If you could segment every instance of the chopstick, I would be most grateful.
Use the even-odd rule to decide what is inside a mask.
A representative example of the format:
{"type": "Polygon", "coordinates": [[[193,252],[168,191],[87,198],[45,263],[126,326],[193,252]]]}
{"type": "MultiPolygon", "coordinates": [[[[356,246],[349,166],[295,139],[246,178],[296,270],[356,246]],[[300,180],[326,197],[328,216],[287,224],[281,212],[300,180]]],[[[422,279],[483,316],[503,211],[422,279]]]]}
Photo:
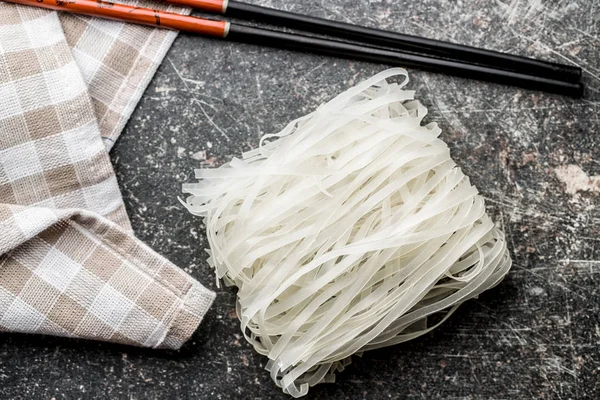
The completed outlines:
{"type": "Polygon", "coordinates": [[[321,54],[407,67],[415,67],[469,78],[519,86],[526,88],[545,91],[575,97],[582,97],[584,84],[568,82],[477,65],[366,46],[246,26],[223,21],[216,21],[157,10],[131,6],[99,0],[35,0],[3,0],[8,2],[117,20],[188,32],[208,36],[231,39],[236,41],[286,49],[292,49],[321,54]]]}
{"type": "Polygon", "coordinates": [[[531,75],[535,75],[540,77],[576,83],[581,79],[582,71],[580,67],[544,61],[478,48],[372,28],[284,11],[231,0],[159,0],[170,4],[186,6],[210,12],[223,14],[232,17],[260,22],[295,29],[303,30],[315,34],[324,34],[334,37],[358,41],[362,43],[443,58],[531,75]]]}
{"type": "Polygon", "coordinates": [[[227,38],[236,41],[279,48],[300,50],[313,53],[367,61],[405,67],[413,67],[434,72],[443,73],[466,78],[480,80],[538,90],[580,98],[583,94],[583,84],[556,80],[483,66],[401,52],[306,36],[295,35],[282,32],[234,24],[231,24],[227,38]]]}

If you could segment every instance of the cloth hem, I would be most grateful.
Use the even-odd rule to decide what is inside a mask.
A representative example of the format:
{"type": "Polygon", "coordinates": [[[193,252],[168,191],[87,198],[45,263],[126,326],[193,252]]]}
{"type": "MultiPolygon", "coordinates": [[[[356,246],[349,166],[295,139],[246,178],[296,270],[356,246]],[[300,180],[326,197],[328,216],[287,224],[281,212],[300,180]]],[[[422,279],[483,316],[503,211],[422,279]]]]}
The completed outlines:
{"type": "Polygon", "coordinates": [[[172,321],[166,332],[165,336],[155,348],[176,350],[180,349],[182,345],[188,341],[199,326],[208,310],[210,309],[216,297],[216,293],[204,287],[201,284],[197,283],[191,287],[180,306],[174,313],[172,321]]]}

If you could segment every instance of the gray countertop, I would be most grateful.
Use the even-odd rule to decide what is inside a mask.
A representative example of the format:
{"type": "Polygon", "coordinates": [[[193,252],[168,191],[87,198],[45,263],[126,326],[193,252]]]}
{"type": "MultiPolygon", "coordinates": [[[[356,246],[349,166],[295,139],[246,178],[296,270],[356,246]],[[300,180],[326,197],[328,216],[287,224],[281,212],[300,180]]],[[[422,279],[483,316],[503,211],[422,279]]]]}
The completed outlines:
{"type": "MultiPolygon", "coordinates": [[[[428,121],[438,121],[455,159],[486,198],[489,211],[505,228],[514,263],[511,273],[498,287],[461,307],[449,321],[430,334],[408,343],[363,355],[338,377],[338,383],[315,386],[306,398],[359,399],[445,398],[450,399],[579,399],[600,397],[600,220],[600,28],[600,4],[594,0],[459,0],[328,0],[277,0],[256,2],[299,12],[535,57],[581,65],[588,91],[581,100],[410,70],[411,86],[429,110],[428,121]]],[[[192,340],[179,353],[65,339],[19,335],[0,335],[0,387],[5,399],[286,399],[264,370],[265,361],[242,338],[234,311],[235,289],[216,289],[214,275],[205,262],[206,241],[201,221],[182,210],[177,201],[182,182],[192,181],[194,167],[219,165],[241,152],[256,146],[261,135],[278,131],[290,120],[307,113],[345,89],[385,68],[384,66],[231,43],[182,35],[177,39],[111,154],[136,235],[219,294],[216,302],[192,340]]]]}

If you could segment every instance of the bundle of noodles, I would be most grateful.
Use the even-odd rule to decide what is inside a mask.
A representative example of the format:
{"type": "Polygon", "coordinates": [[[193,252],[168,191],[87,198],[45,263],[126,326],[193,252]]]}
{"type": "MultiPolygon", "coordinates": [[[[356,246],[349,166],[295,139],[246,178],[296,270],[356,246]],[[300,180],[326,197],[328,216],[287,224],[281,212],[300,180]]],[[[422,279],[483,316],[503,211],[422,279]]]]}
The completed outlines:
{"type": "Polygon", "coordinates": [[[335,373],[343,369],[352,354],[404,342],[415,338],[439,326],[460,304],[495,286],[507,273],[511,264],[504,236],[485,213],[483,199],[451,158],[446,144],[438,138],[440,130],[435,123],[420,125],[428,110],[414,99],[414,92],[401,89],[407,82],[406,70],[392,69],[381,73],[338,96],[313,113],[292,122],[278,134],[263,136],[259,147],[217,169],[202,169],[195,171],[201,182],[184,185],[184,191],[191,194],[185,205],[194,214],[204,217],[210,248],[209,262],[220,279],[238,287],[237,311],[245,337],[259,353],[268,357],[267,369],[278,386],[295,398],[306,394],[310,385],[333,381],[335,373]],[[402,84],[388,83],[386,79],[397,74],[406,77],[402,84]]]}

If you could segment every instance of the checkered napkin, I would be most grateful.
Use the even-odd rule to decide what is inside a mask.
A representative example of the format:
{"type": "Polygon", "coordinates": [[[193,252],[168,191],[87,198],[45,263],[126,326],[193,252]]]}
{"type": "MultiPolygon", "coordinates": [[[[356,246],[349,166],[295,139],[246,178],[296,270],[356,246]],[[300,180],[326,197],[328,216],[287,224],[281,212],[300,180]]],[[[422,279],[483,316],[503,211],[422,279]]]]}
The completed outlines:
{"type": "Polygon", "coordinates": [[[133,236],[107,150],[112,146],[161,60],[175,37],[175,33],[91,18],[70,15],[0,2],[0,331],[47,334],[109,341],[149,347],[178,348],[191,336],[214,299],[214,294],[133,236]]]}

